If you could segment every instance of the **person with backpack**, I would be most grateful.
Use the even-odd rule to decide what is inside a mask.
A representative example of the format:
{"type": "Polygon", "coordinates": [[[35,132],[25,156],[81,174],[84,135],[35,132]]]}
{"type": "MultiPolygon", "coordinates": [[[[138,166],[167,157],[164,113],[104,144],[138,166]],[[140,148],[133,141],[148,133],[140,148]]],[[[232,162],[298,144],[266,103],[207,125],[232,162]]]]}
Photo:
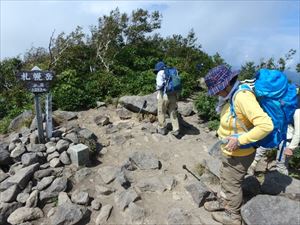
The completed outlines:
{"type": "MultiPolygon", "coordinates": [[[[289,175],[288,169],[288,165],[289,157],[293,155],[293,151],[299,146],[300,142],[300,97],[299,88],[297,89],[298,99],[297,108],[293,116],[293,120],[291,124],[288,125],[287,136],[287,142],[286,147],[283,154],[282,154],[279,149],[277,152],[276,161],[276,170],[281,173],[285,175],[289,175]]],[[[256,167],[258,163],[263,157],[269,149],[263,147],[259,147],[256,152],[255,158],[248,170],[248,174],[250,175],[254,175],[256,167]]]]}
{"type": "Polygon", "coordinates": [[[171,134],[178,138],[179,138],[180,133],[178,117],[177,108],[177,97],[180,90],[180,81],[179,77],[178,72],[175,68],[168,68],[162,60],[155,65],[154,72],[156,75],[156,85],[158,105],[157,106],[158,110],[157,115],[158,113],[158,127],[157,132],[165,136],[168,132],[167,129],[166,118],[166,114],[168,110],[170,118],[172,125],[172,129],[171,134]]]}
{"type": "Polygon", "coordinates": [[[208,88],[208,95],[213,96],[219,96],[219,103],[217,108],[220,113],[220,125],[217,132],[220,139],[227,139],[227,144],[221,145],[222,155],[221,154],[222,164],[220,171],[220,179],[221,189],[218,195],[217,201],[212,201],[204,203],[204,208],[208,211],[212,212],[213,219],[223,224],[230,225],[241,225],[241,219],[240,211],[243,199],[241,184],[248,169],[255,157],[255,148],[246,145],[264,138],[272,131],[274,126],[270,117],[263,110],[257,100],[255,95],[250,91],[239,91],[235,96],[240,84],[237,78],[239,72],[232,72],[226,65],[220,65],[210,70],[205,77],[205,82],[208,88]],[[230,106],[230,101],[234,105],[236,119],[232,114],[232,109],[230,106]],[[237,118],[249,131],[245,132],[242,125],[236,122],[237,118]],[[247,147],[242,148],[243,145],[247,147]]]}

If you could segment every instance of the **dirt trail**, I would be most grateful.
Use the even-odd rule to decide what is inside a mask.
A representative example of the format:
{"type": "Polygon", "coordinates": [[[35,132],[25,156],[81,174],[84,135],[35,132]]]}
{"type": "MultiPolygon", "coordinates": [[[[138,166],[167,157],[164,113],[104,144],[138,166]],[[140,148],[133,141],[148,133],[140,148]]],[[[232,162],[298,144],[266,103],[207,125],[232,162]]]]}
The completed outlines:
{"type": "MultiPolygon", "coordinates": [[[[95,174],[87,181],[74,189],[86,189],[90,192],[94,192],[93,187],[103,184],[98,177],[97,171],[100,167],[107,166],[113,166],[120,167],[128,157],[132,153],[140,151],[145,152],[152,152],[157,156],[161,163],[161,170],[138,170],[130,172],[131,178],[136,182],[143,178],[164,175],[170,175],[175,177],[177,184],[173,190],[160,193],[156,192],[140,192],[141,199],[135,203],[144,208],[146,213],[145,217],[144,224],[165,224],[168,212],[171,208],[178,207],[183,209],[193,215],[192,222],[196,224],[200,222],[199,218],[208,215],[197,207],[189,194],[184,187],[188,182],[196,180],[190,174],[183,170],[182,165],[186,165],[191,170],[197,174],[196,169],[197,164],[208,157],[208,149],[216,140],[213,134],[205,132],[203,127],[198,122],[197,115],[183,118],[183,130],[185,135],[179,140],[174,137],[170,134],[163,136],[159,134],[142,131],[143,123],[134,118],[127,120],[120,120],[112,106],[108,108],[92,109],[80,112],[78,122],[81,127],[86,128],[94,132],[100,142],[112,142],[108,147],[104,147],[101,151],[102,155],[99,158],[100,164],[92,168],[95,174]],[[113,125],[122,124],[131,128],[122,129],[118,132],[110,135],[105,132],[108,127],[95,125],[94,118],[99,115],[108,115],[113,125]],[[125,136],[126,140],[124,144],[112,143],[113,136],[125,136]]],[[[126,213],[122,212],[115,205],[113,194],[101,199],[102,205],[106,203],[112,204],[114,208],[108,222],[115,224],[126,223],[126,213]]],[[[89,224],[94,225],[96,213],[93,212],[89,224]]],[[[152,126],[156,126],[155,122],[152,126]]]]}

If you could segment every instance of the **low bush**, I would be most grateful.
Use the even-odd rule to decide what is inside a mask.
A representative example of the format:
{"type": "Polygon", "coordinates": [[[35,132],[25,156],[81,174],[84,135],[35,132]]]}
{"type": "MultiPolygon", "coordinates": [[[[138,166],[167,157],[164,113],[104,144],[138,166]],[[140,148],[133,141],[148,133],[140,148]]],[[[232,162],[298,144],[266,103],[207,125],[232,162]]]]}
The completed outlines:
{"type": "Polygon", "coordinates": [[[217,99],[213,97],[208,96],[206,93],[207,92],[199,92],[199,93],[195,101],[195,106],[198,111],[199,116],[203,119],[207,121],[211,121],[219,119],[219,115],[216,113],[215,108],[217,101],[217,99]]]}

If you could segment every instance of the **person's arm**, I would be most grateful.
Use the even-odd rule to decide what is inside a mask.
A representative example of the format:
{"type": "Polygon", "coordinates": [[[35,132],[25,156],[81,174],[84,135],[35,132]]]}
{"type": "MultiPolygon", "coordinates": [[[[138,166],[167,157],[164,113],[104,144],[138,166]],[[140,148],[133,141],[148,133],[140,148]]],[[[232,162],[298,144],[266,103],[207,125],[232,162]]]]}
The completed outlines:
{"type": "Polygon", "coordinates": [[[300,109],[296,109],[295,113],[294,114],[294,131],[291,142],[287,147],[288,148],[292,150],[293,150],[298,147],[298,146],[300,142],[300,109]]]}
{"type": "Polygon", "coordinates": [[[164,72],[165,71],[161,70],[157,73],[156,80],[156,90],[162,90],[164,86],[164,72]]]}
{"type": "Polygon", "coordinates": [[[263,110],[260,106],[256,99],[255,95],[251,92],[247,91],[242,91],[237,94],[234,101],[236,106],[240,109],[241,113],[252,123],[253,127],[252,129],[251,129],[247,132],[241,135],[238,139],[240,145],[243,145],[255,142],[262,139],[270,133],[273,129],[274,128],[273,123],[271,119],[263,110]]]}

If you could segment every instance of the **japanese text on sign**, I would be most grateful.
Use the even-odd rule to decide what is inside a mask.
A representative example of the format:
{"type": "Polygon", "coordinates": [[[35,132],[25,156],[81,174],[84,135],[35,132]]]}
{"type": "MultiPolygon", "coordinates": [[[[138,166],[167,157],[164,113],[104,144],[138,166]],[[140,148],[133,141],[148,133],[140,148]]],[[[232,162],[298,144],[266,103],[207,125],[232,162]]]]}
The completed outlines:
{"type": "Polygon", "coordinates": [[[52,81],[54,77],[53,73],[52,72],[44,71],[24,71],[19,74],[20,80],[27,81],[52,81]]]}
{"type": "Polygon", "coordinates": [[[22,71],[17,74],[17,78],[22,81],[24,81],[26,86],[28,90],[34,93],[39,93],[48,92],[48,91],[50,87],[50,83],[54,78],[54,73],[50,71],[33,70],[31,71],[22,71]]]}

